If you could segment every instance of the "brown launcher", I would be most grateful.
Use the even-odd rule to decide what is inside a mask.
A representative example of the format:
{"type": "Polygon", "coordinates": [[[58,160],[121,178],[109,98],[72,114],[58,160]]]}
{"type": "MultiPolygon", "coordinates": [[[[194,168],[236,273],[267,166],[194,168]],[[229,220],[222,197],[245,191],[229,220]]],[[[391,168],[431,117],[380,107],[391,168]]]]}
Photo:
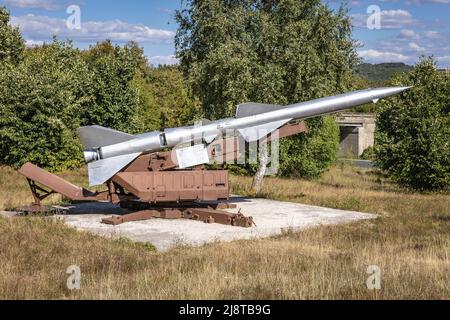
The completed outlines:
{"type": "Polygon", "coordinates": [[[112,178],[113,183],[117,184],[137,197],[140,201],[149,203],[170,202],[178,202],[199,200],[206,201],[227,200],[229,195],[228,176],[228,172],[224,170],[205,170],[177,171],[141,172],[120,172],[112,178]]]}
{"type": "MultiPolygon", "coordinates": [[[[75,185],[30,163],[24,164],[18,172],[27,178],[34,200],[33,205],[17,209],[25,213],[46,213],[49,209],[41,205],[41,201],[53,194],[59,194],[72,201],[109,201],[134,211],[130,214],[103,219],[104,223],[117,225],[124,222],[158,218],[175,219],[182,218],[202,221],[208,223],[219,223],[235,226],[250,227],[254,224],[252,217],[246,217],[240,213],[230,213],[223,210],[237,207],[220,201],[229,200],[229,187],[228,170],[209,170],[202,166],[195,167],[190,170],[179,170],[176,161],[172,159],[171,152],[158,152],[140,156],[125,168],[113,176],[106,184],[107,190],[97,192],[93,192],[75,185]]],[[[210,159],[216,159],[221,158],[224,162],[239,157],[239,143],[243,143],[237,138],[229,138],[212,143],[208,148],[210,159]]],[[[287,124],[279,130],[278,139],[307,131],[305,123],[287,124]]]]}

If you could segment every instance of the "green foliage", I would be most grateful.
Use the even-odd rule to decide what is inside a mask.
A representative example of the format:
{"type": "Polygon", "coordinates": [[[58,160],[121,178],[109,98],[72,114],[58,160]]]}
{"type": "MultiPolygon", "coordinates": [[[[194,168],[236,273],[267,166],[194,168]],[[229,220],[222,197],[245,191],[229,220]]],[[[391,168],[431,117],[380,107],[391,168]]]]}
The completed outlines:
{"type": "Polygon", "coordinates": [[[15,65],[21,61],[25,47],[24,41],[19,31],[18,27],[12,27],[8,24],[10,19],[10,15],[5,7],[0,6],[0,65],[6,63],[11,63],[15,65]]]}
{"type": "MultiPolygon", "coordinates": [[[[87,50],[81,51],[73,48],[71,42],[60,42],[55,39],[52,44],[26,49],[24,55],[13,64],[10,58],[6,63],[0,63],[0,163],[18,167],[28,161],[52,170],[60,170],[77,167],[83,164],[82,149],[76,133],[78,126],[96,124],[132,133],[138,133],[160,129],[165,125],[180,126],[192,121],[199,104],[191,98],[182,80],[181,72],[176,67],[151,69],[142,50],[133,41],[122,47],[113,45],[110,41],[101,42],[87,50]]],[[[6,20],[0,10],[2,21],[6,20]]]]}
{"type": "Polygon", "coordinates": [[[364,160],[375,160],[375,150],[373,146],[369,146],[371,147],[366,148],[361,155],[360,158],[364,160]]]}
{"type": "Polygon", "coordinates": [[[160,128],[171,128],[191,124],[198,113],[199,109],[199,102],[193,98],[183,80],[183,78],[178,66],[162,66],[150,70],[147,79],[148,84],[147,89],[152,95],[155,103],[155,109],[160,118],[160,128]]]}
{"type": "Polygon", "coordinates": [[[306,134],[300,135],[281,141],[280,146],[280,169],[279,174],[294,177],[298,177],[315,178],[321,175],[332,163],[336,161],[339,148],[339,127],[332,116],[327,116],[308,120],[308,125],[312,130],[306,134]]]}
{"type": "Polygon", "coordinates": [[[137,75],[133,81],[133,85],[137,90],[139,94],[139,104],[135,114],[132,121],[137,132],[142,133],[161,129],[161,111],[155,100],[154,94],[152,91],[151,84],[148,83],[147,79],[143,78],[141,75],[137,75]]]}
{"type": "Polygon", "coordinates": [[[450,181],[450,78],[444,74],[438,72],[435,63],[432,58],[422,58],[411,73],[396,76],[392,80],[392,85],[408,85],[414,87],[404,94],[389,99],[384,102],[377,119],[376,142],[376,163],[382,169],[393,179],[403,186],[417,190],[433,190],[448,189],[450,181]]]}
{"type": "Polygon", "coordinates": [[[139,108],[139,92],[137,87],[132,82],[137,72],[138,67],[142,66],[143,52],[133,43],[129,43],[123,47],[117,46],[113,46],[109,40],[98,44],[85,53],[85,58],[92,73],[92,77],[91,94],[93,98],[91,102],[82,112],[82,125],[96,124],[122,131],[132,133],[136,132],[136,126],[133,120],[139,108]]]}
{"type": "Polygon", "coordinates": [[[28,161],[53,169],[63,169],[79,166],[82,162],[80,145],[74,133],[80,122],[80,112],[90,100],[84,97],[90,83],[88,67],[79,54],[69,43],[54,42],[53,44],[28,50],[23,62],[16,67],[10,66],[4,68],[0,75],[0,156],[4,164],[19,166],[28,161]]]}
{"type": "Polygon", "coordinates": [[[361,77],[365,78],[376,86],[380,86],[385,85],[394,74],[403,73],[407,73],[411,71],[414,67],[401,63],[382,63],[378,64],[362,63],[356,69],[356,74],[361,77]]]}
{"type": "MultiPolygon", "coordinates": [[[[176,13],[176,18],[180,26],[176,38],[176,48],[183,72],[194,92],[202,102],[204,116],[213,119],[234,115],[235,106],[243,102],[251,101],[265,103],[289,104],[330,95],[348,90],[352,72],[358,61],[355,50],[355,44],[351,37],[351,28],[350,21],[344,8],[334,12],[318,0],[299,1],[295,0],[278,1],[246,0],[225,1],[215,0],[200,1],[192,0],[187,3],[187,9],[176,13]]],[[[311,131],[306,137],[292,138],[282,142],[283,149],[288,151],[283,153],[283,174],[290,175],[318,175],[329,163],[328,159],[335,158],[338,137],[333,130],[324,127],[330,120],[310,121],[311,131]],[[327,155],[318,154],[318,148],[327,155]],[[318,140],[331,141],[322,144],[318,140]],[[319,162],[314,169],[313,162],[319,162]],[[310,167],[311,173],[305,171],[310,167]]]]}
{"type": "Polygon", "coordinates": [[[177,66],[162,66],[157,68],[149,68],[144,75],[140,75],[135,78],[134,84],[137,88],[139,92],[139,108],[135,116],[136,127],[138,132],[143,132],[192,124],[198,113],[199,109],[199,102],[192,96],[183,80],[182,74],[177,66]]]}

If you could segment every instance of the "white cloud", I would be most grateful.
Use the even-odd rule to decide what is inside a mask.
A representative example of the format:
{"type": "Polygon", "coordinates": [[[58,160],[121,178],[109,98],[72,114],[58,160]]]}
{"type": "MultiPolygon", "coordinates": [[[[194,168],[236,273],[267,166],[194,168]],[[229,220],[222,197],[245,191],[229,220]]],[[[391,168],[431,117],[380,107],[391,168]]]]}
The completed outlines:
{"type": "Polygon", "coordinates": [[[442,63],[443,62],[450,62],[450,55],[444,55],[446,56],[442,56],[436,57],[436,59],[437,61],[442,63]]]}
{"type": "MultiPolygon", "coordinates": [[[[450,3],[450,0],[408,0],[404,2],[407,4],[417,4],[432,3],[439,3],[443,4],[450,3]]],[[[399,2],[399,0],[379,0],[382,2],[399,2]]]]}
{"type": "Polygon", "coordinates": [[[434,39],[436,39],[440,37],[440,36],[439,32],[435,31],[425,31],[424,34],[427,38],[434,39]]]}
{"type": "Polygon", "coordinates": [[[170,55],[168,56],[154,56],[149,58],[151,64],[156,65],[171,65],[178,64],[179,62],[179,60],[174,56],[176,55],[170,55]]]}
{"type": "Polygon", "coordinates": [[[331,2],[338,2],[342,3],[344,2],[348,4],[352,7],[356,6],[360,6],[362,5],[362,1],[360,0],[328,0],[331,2]]]}
{"type": "Polygon", "coordinates": [[[408,42],[408,47],[413,50],[416,51],[423,51],[426,49],[420,46],[416,43],[414,42],[410,42],[409,44],[408,42]]]}
{"type": "Polygon", "coordinates": [[[406,62],[410,60],[410,57],[404,55],[399,53],[389,52],[385,52],[372,49],[368,49],[370,50],[362,50],[358,52],[359,56],[364,59],[370,62],[406,62]]]}
{"type": "Polygon", "coordinates": [[[159,8],[158,10],[161,12],[168,14],[172,14],[176,11],[174,10],[169,8],[163,7],[159,8]]]}
{"type": "Polygon", "coordinates": [[[65,5],[60,2],[62,1],[52,0],[4,0],[5,4],[9,5],[13,7],[22,8],[38,9],[53,10],[58,10],[61,6],[65,5]]]}
{"type": "Polygon", "coordinates": [[[26,40],[25,44],[27,45],[25,46],[31,47],[35,46],[39,46],[43,45],[44,42],[42,41],[30,40],[26,40]]]}
{"type": "Polygon", "coordinates": [[[445,4],[450,3],[450,0],[409,0],[412,2],[418,4],[427,3],[431,2],[432,3],[438,3],[445,4]]]}
{"type": "Polygon", "coordinates": [[[404,29],[400,31],[398,37],[401,38],[412,39],[416,39],[420,36],[413,31],[413,30],[408,29],[404,29]]]}
{"type": "Polygon", "coordinates": [[[422,32],[404,29],[398,32],[398,34],[390,37],[378,40],[373,46],[361,49],[360,56],[368,62],[374,63],[385,62],[400,62],[413,63],[417,62],[420,55],[431,56],[435,56],[440,67],[450,66],[450,62],[448,58],[450,55],[450,34],[440,31],[422,31],[422,32]]]}
{"type": "Polygon", "coordinates": [[[70,30],[66,25],[66,20],[30,14],[29,15],[11,18],[11,24],[19,26],[21,31],[25,38],[30,39],[48,41],[55,35],[63,39],[68,38],[75,41],[88,42],[97,41],[107,39],[119,42],[125,42],[131,40],[141,42],[172,42],[175,35],[173,31],[161,29],[156,29],[140,24],[130,24],[119,20],[107,21],[81,21],[81,30],[70,30]]]}
{"type": "MultiPolygon", "coordinates": [[[[411,26],[415,26],[419,25],[419,21],[417,21],[407,10],[399,9],[394,10],[380,10],[380,17],[381,29],[396,29],[405,28],[411,26]]],[[[367,28],[367,20],[370,15],[357,13],[359,14],[351,14],[350,16],[352,20],[354,26],[358,27],[367,28]]]]}
{"type": "Polygon", "coordinates": [[[407,37],[404,32],[401,31],[398,35],[390,38],[378,41],[376,49],[383,51],[390,51],[410,55],[418,51],[423,51],[424,54],[429,55],[445,55],[449,54],[450,38],[448,34],[435,31],[428,31],[418,32],[413,35],[411,34],[407,34],[411,37],[407,37]]]}

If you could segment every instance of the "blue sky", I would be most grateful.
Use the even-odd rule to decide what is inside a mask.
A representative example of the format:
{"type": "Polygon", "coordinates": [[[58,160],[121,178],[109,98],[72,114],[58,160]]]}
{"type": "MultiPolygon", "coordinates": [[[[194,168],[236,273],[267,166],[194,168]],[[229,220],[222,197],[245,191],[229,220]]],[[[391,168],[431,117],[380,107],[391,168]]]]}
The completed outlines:
{"type": "MultiPolygon", "coordinates": [[[[85,48],[99,40],[110,39],[117,43],[123,43],[129,40],[136,40],[144,49],[152,64],[167,63],[176,63],[173,40],[177,26],[173,18],[175,10],[180,8],[181,0],[154,1],[132,0],[123,1],[112,0],[0,0],[0,4],[5,5],[11,11],[12,19],[11,23],[20,27],[28,45],[40,44],[44,42],[49,42],[55,33],[60,39],[71,38],[77,47],[85,48]],[[66,27],[66,20],[70,15],[66,11],[70,4],[79,4],[81,15],[81,30],[71,30],[66,27]]],[[[410,0],[406,1],[394,0],[368,1],[364,0],[347,0],[354,26],[353,37],[360,42],[359,54],[365,61],[373,63],[386,62],[403,62],[413,65],[421,54],[436,56],[439,67],[450,68],[450,0],[410,0]],[[374,11],[367,12],[370,5],[376,5],[379,9],[379,15],[373,16],[374,11]],[[375,28],[370,29],[366,26],[368,18],[370,23],[379,21],[375,28]]],[[[342,1],[328,0],[330,7],[337,8],[342,1]]]]}

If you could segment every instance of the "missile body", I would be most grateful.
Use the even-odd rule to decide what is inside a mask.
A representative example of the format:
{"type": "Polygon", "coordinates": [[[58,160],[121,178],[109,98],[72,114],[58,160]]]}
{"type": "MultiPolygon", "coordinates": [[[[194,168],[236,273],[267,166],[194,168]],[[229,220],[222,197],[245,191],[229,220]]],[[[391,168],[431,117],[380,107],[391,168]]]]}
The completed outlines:
{"type": "Polygon", "coordinates": [[[251,103],[242,104],[237,107],[236,117],[223,119],[203,124],[199,126],[182,127],[166,129],[162,132],[157,131],[136,135],[131,135],[118,131],[97,126],[84,127],[79,129],[80,138],[85,148],[84,157],[89,166],[90,183],[94,185],[103,183],[142,153],[156,152],[166,148],[172,148],[180,144],[200,139],[208,143],[218,136],[231,130],[236,130],[248,141],[258,140],[262,137],[254,133],[261,130],[266,135],[274,131],[291,120],[304,119],[322,115],[332,113],[379,100],[404,91],[410,87],[388,87],[382,88],[362,90],[285,106],[251,103]],[[91,174],[96,177],[91,179],[91,174]]]}

